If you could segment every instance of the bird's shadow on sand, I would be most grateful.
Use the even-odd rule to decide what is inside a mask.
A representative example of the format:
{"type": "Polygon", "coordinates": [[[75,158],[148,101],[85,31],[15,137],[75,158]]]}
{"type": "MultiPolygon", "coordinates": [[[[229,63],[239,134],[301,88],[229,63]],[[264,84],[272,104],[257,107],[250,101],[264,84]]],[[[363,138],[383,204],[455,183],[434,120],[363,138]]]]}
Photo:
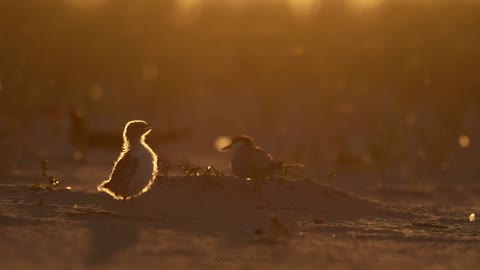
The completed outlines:
{"type": "Polygon", "coordinates": [[[136,245],[139,240],[139,229],[134,221],[129,221],[110,219],[104,219],[88,223],[88,228],[90,232],[90,245],[89,252],[86,257],[88,263],[95,264],[95,265],[107,263],[116,255],[136,245]]]}

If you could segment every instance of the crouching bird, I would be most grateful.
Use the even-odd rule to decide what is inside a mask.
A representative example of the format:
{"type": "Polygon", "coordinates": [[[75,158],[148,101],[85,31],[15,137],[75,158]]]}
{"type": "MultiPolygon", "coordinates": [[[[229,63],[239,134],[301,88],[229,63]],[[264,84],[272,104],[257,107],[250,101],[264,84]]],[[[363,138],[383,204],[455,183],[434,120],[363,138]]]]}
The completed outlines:
{"type": "Polygon", "coordinates": [[[222,148],[223,151],[231,149],[233,150],[233,156],[230,163],[232,171],[235,175],[243,178],[258,179],[265,179],[271,177],[276,172],[281,170],[286,167],[303,167],[303,164],[285,164],[280,160],[275,160],[271,155],[255,145],[251,137],[243,135],[233,138],[231,144],[222,148]]]}
{"type": "Polygon", "coordinates": [[[130,199],[133,206],[134,197],[138,196],[148,191],[155,179],[158,172],[157,165],[157,156],[149,146],[145,142],[145,137],[150,133],[153,126],[148,124],[144,121],[140,120],[134,120],[128,122],[125,126],[123,133],[123,149],[114,165],[111,173],[109,179],[101,183],[96,189],[107,193],[119,200],[123,199],[125,205],[127,199],[130,199]]]}

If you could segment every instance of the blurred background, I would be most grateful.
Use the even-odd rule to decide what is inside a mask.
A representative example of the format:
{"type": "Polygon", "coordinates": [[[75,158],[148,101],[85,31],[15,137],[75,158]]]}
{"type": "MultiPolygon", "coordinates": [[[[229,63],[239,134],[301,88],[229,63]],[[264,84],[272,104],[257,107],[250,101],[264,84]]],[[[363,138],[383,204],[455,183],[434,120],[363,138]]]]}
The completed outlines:
{"type": "Polygon", "coordinates": [[[3,182],[22,181],[27,176],[40,176],[40,160],[49,159],[52,173],[62,177],[66,184],[91,187],[105,179],[120,149],[119,137],[127,120],[142,119],[162,126],[151,134],[153,147],[162,160],[214,166],[228,173],[229,154],[217,152],[215,146],[220,136],[251,135],[259,145],[281,160],[305,163],[305,173],[326,182],[329,168],[337,169],[334,185],[358,192],[393,197],[398,194],[421,198],[441,193],[448,199],[462,200],[465,189],[480,193],[479,145],[480,61],[480,1],[469,0],[110,0],[0,0],[0,172],[3,182]]]}

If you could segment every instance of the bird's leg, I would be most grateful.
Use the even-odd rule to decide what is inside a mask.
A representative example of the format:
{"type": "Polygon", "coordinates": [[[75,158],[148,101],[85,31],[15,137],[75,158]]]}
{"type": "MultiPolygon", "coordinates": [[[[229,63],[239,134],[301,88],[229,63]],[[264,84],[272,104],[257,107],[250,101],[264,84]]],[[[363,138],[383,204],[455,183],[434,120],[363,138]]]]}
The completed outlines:
{"type": "Polygon", "coordinates": [[[134,206],[134,196],[131,196],[131,206],[134,206]]]}
{"type": "Polygon", "coordinates": [[[262,186],[261,179],[255,178],[254,179],[253,177],[252,182],[253,180],[254,190],[257,196],[258,201],[261,202],[262,200],[262,186]]]}
{"type": "Polygon", "coordinates": [[[259,179],[257,185],[258,198],[261,202],[262,198],[262,193],[263,187],[261,182],[260,181],[259,179]]]}

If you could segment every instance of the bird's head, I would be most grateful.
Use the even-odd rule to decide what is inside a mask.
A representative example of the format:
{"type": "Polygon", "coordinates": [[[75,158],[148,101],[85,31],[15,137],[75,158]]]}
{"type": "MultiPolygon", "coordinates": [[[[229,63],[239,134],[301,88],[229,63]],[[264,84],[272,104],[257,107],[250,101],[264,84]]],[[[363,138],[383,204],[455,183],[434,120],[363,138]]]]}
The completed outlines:
{"type": "Polygon", "coordinates": [[[128,138],[130,140],[139,139],[145,136],[149,133],[150,133],[153,126],[146,123],[145,121],[141,120],[132,120],[134,121],[130,121],[125,125],[124,132],[124,138],[128,138]]]}
{"type": "Polygon", "coordinates": [[[220,150],[225,151],[233,148],[234,149],[238,147],[253,146],[253,139],[250,137],[245,135],[241,135],[243,136],[240,136],[233,138],[231,143],[220,150]]]}

